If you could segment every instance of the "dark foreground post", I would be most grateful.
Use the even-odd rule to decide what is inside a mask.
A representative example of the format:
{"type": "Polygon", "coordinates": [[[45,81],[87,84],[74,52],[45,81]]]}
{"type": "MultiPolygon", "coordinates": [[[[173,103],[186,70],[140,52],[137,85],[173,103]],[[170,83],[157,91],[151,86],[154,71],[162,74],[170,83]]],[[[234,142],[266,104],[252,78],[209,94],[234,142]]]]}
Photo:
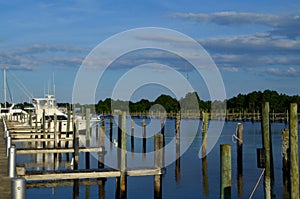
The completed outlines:
{"type": "Polygon", "coordinates": [[[265,172],[265,181],[264,179],[265,187],[265,198],[267,199],[271,199],[272,195],[273,181],[274,172],[273,167],[272,145],[271,133],[270,131],[269,112],[269,102],[265,102],[262,106],[262,134],[263,148],[265,151],[265,167],[266,165],[265,172]]]}
{"type": "Polygon", "coordinates": [[[238,123],[237,130],[236,135],[237,133],[237,163],[238,179],[238,195],[240,198],[243,194],[243,125],[242,123],[238,123]]]}
{"type": "Polygon", "coordinates": [[[145,157],[146,149],[146,122],[143,118],[142,123],[142,133],[143,139],[142,137],[143,143],[143,154],[145,157]]]}
{"type": "Polygon", "coordinates": [[[288,186],[290,178],[289,173],[290,173],[289,168],[289,156],[288,158],[289,150],[289,129],[286,128],[282,130],[282,167],[282,171],[283,171],[282,175],[283,179],[283,198],[290,198],[289,195],[289,186],[288,186]]]}
{"type": "Polygon", "coordinates": [[[289,144],[290,152],[290,179],[291,183],[290,190],[291,196],[290,198],[294,199],[299,198],[299,175],[298,156],[298,120],[297,107],[297,103],[293,103],[291,104],[290,105],[290,115],[289,128],[290,134],[289,136],[290,140],[289,144]]]}
{"type": "MultiPolygon", "coordinates": [[[[162,160],[163,154],[163,135],[161,134],[156,134],[154,138],[155,146],[154,145],[155,151],[155,155],[154,159],[155,163],[155,168],[157,168],[161,169],[163,165],[163,158],[162,160]]],[[[157,199],[161,199],[162,197],[162,188],[161,184],[162,184],[161,174],[159,174],[154,176],[154,198],[157,199]]]]}
{"type": "Polygon", "coordinates": [[[180,114],[177,114],[176,117],[176,123],[175,121],[176,131],[176,159],[175,176],[176,182],[179,182],[180,180],[180,114]]]}
{"type": "Polygon", "coordinates": [[[220,161],[221,165],[220,170],[221,181],[220,185],[220,193],[221,199],[230,199],[231,197],[231,145],[227,144],[222,144],[224,145],[220,145],[220,156],[221,154],[220,161]]]}
{"type": "Polygon", "coordinates": [[[74,128],[73,129],[73,145],[74,151],[73,156],[74,170],[77,170],[78,169],[78,165],[79,149],[79,134],[78,129],[79,125],[79,121],[77,120],[74,128]]]}

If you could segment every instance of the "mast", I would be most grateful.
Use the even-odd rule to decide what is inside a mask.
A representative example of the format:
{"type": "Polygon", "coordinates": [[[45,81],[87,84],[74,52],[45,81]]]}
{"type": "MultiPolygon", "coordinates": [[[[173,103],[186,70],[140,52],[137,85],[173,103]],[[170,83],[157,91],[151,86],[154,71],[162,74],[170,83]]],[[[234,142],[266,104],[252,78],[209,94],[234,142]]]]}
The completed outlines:
{"type": "Polygon", "coordinates": [[[4,69],[4,74],[3,72],[4,78],[4,108],[7,108],[6,103],[6,69],[4,69]]]}

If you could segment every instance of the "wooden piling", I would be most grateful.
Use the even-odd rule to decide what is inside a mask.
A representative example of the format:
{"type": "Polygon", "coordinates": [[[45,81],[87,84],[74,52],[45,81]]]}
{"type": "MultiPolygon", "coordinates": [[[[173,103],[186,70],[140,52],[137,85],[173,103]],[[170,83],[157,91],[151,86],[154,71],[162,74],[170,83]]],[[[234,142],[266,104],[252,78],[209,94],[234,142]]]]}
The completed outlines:
{"type": "Polygon", "coordinates": [[[224,145],[220,145],[220,165],[221,163],[220,170],[220,178],[221,176],[220,185],[220,193],[221,199],[230,199],[231,197],[231,145],[227,144],[222,144],[224,145]]]}
{"type": "Polygon", "coordinates": [[[206,112],[202,112],[202,158],[206,157],[206,153],[207,141],[208,123],[208,113],[206,112]]]}
{"type": "MultiPolygon", "coordinates": [[[[163,135],[161,134],[155,134],[154,141],[155,147],[154,145],[155,153],[154,162],[155,168],[162,168],[163,166],[163,158],[162,160],[163,154],[163,135]]],[[[154,176],[154,198],[157,199],[161,199],[162,197],[162,181],[161,174],[159,174],[154,176]]]]}
{"type": "Polygon", "coordinates": [[[237,135],[237,167],[238,179],[237,177],[238,183],[238,195],[240,198],[243,194],[243,125],[242,123],[238,123],[236,135],[237,135]]]}
{"type": "MultiPolygon", "coordinates": [[[[90,145],[90,108],[86,108],[86,116],[85,114],[86,120],[86,136],[85,134],[86,142],[86,147],[89,147],[90,145]]],[[[87,152],[85,154],[85,161],[86,169],[89,169],[90,167],[90,154],[91,153],[87,152]]]]}
{"type": "Polygon", "coordinates": [[[131,121],[131,148],[132,156],[134,153],[134,123],[135,123],[133,119],[131,121]]]}
{"type": "Polygon", "coordinates": [[[180,180],[180,114],[177,114],[176,119],[176,133],[175,131],[176,135],[176,154],[175,171],[175,176],[176,182],[179,182],[180,180]]]}
{"type": "MultiPolygon", "coordinates": [[[[43,137],[45,140],[46,136],[46,121],[45,114],[45,110],[43,110],[42,119],[42,125],[43,137]]],[[[43,146],[45,149],[46,145],[46,142],[43,142],[43,146]]]]}
{"type": "Polygon", "coordinates": [[[110,117],[110,134],[109,132],[110,143],[112,143],[112,139],[113,127],[113,117],[110,117]]]}
{"type": "Polygon", "coordinates": [[[127,161],[127,156],[126,158],[127,152],[127,148],[126,123],[126,112],[123,112],[122,115],[122,120],[121,131],[122,129],[121,138],[121,162],[120,169],[121,173],[120,178],[120,198],[125,199],[127,196],[127,177],[126,173],[127,161]]]}
{"type": "Polygon", "coordinates": [[[272,141],[270,129],[269,109],[269,102],[266,102],[262,104],[262,134],[263,148],[265,151],[265,166],[266,164],[265,173],[264,183],[265,187],[265,198],[267,199],[271,199],[273,191],[273,181],[274,177],[272,149],[272,141]]]}
{"type": "Polygon", "coordinates": [[[289,141],[290,155],[290,192],[291,196],[290,198],[294,199],[298,199],[299,197],[299,175],[298,154],[298,118],[297,107],[297,103],[293,103],[291,104],[290,105],[290,112],[289,119],[290,117],[289,124],[289,132],[290,132],[289,136],[290,142],[289,141]]]}
{"type": "Polygon", "coordinates": [[[74,167],[73,166],[74,170],[77,170],[78,168],[78,164],[79,148],[79,134],[78,129],[79,125],[79,121],[77,120],[74,128],[73,129],[74,132],[73,135],[74,133],[73,140],[74,138],[73,142],[74,154],[73,152],[74,167]]]}
{"type": "Polygon", "coordinates": [[[289,162],[289,130],[290,129],[286,128],[282,130],[282,169],[283,187],[283,198],[290,198],[289,188],[290,172],[289,167],[290,169],[289,162]]]}
{"type": "Polygon", "coordinates": [[[145,156],[146,150],[146,122],[143,118],[142,123],[142,135],[143,139],[142,137],[143,147],[143,153],[145,156]]]}

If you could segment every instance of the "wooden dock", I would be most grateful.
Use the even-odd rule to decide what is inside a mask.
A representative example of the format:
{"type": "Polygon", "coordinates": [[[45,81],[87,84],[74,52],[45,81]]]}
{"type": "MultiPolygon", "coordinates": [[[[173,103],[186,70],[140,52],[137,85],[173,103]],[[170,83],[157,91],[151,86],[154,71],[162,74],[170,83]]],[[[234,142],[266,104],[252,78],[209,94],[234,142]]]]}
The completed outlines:
{"type": "Polygon", "coordinates": [[[9,176],[8,175],[8,159],[6,156],[6,143],[4,139],[4,134],[3,123],[1,119],[0,122],[0,169],[0,190],[1,198],[11,198],[11,180],[9,176]]]}

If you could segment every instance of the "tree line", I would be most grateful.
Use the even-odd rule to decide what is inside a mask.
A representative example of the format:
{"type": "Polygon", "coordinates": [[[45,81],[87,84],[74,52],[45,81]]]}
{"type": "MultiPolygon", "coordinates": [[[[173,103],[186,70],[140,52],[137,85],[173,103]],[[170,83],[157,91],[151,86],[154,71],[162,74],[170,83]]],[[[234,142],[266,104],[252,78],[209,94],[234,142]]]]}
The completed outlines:
{"type": "MultiPolygon", "coordinates": [[[[84,107],[89,107],[95,113],[101,113],[105,112],[108,113],[113,111],[112,106],[115,111],[117,109],[123,111],[123,110],[131,112],[147,112],[151,109],[153,111],[165,111],[169,113],[173,112],[198,110],[203,111],[210,111],[212,104],[226,104],[228,112],[247,112],[260,111],[262,102],[270,102],[270,112],[282,113],[286,112],[289,108],[289,103],[296,103],[300,104],[300,95],[289,96],[285,94],[279,94],[277,91],[269,90],[262,91],[256,91],[246,94],[240,94],[225,101],[206,101],[202,100],[196,92],[191,93],[187,93],[184,97],[178,100],[168,95],[163,94],[158,97],[153,101],[150,101],[146,99],[142,99],[136,102],[127,101],[115,100],[108,98],[104,100],[99,100],[97,104],[93,105],[84,105],[84,107]]],[[[25,103],[16,104],[16,107],[21,108],[29,107],[30,103],[25,103]]],[[[60,107],[64,107],[69,108],[71,107],[69,103],[58,103],[57,105],[60,107]]],[[[74,107],[81,107],[83,106],[78,104],[74,107]]],[[[4,106],[2,103],[2,107],[4,106]]],[[[8,106],[11,104],[7,104],[8,106]]]]}

